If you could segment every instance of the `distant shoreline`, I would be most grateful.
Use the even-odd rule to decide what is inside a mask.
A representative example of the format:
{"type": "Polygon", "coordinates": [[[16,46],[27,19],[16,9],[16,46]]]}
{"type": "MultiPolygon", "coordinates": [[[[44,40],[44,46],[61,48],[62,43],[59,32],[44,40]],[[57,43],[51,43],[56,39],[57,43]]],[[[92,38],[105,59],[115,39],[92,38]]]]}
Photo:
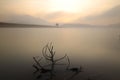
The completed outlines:
{"type": "Polygon", "coordinates": [[[0,28],[59,28],[57,26],[45,25],[40,25],[28,24],[22,24],[12,23],[8,23],[0,22],[0,28]]]}
{"type": "Polygon", "coordinates": [[[30,24],[22,24],[14,23],[10,23],[0,22],[0,28],[120,28],[120,24],[104,25],[106,26],[100,25],[102,26],[98,25],[94,25],[82,24],[68,24],[60,26],[44,25],[30,24]]]}

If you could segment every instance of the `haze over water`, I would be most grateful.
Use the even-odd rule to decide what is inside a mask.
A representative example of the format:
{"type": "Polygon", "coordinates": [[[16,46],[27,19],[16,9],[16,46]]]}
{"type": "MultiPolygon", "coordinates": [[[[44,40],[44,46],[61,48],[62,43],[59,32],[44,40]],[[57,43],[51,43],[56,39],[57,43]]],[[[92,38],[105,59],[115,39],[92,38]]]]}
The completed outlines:
{"type": "MultiPolygon", "coordinates": [[[[82,80],[87,80],[88,77],[92,77],[99,76],[97,80],[120,80],[120,52],[120,0],[0,0],[0,80],[34,80],[35,76],[32,74],[34,70],[32,66],[34,62],[32,58],[35,56],[42,56],[41,52],[44,46],[48,43],[52,42],[54,46],[56,53],[56,58],[62,57],[65,53],[68,55],[71,61],[71,66],[78,66],[82,65],[84,72],[78,76],[75,80],[79,80],[80,75],[85,78],[82,80]],[[56,26],[59,28],[54,28],[56,23],[56,26]]],[[[61,78],[58,79],[62,80],[61,78]]]]}
{"type": "Polygon", "coordinates": [[[93,28],[89,27],[85,28],[80,27],[82,28],[0,28],[0,72],[0,76],[1,74],[0,79],[5,80],[9,80],[7,79],[13,80],[26,78],[30,80],[31,80],[33,76],[32,73],[34,71],[32,67],[33,62],[32,57],[35,56],[41,56],[41,51],[44,46],[49,42],[53,42],[56,53],[56,56],[59,57],[63,56],[64,54],[68,54],[69,57],[73,66],[77,66],[81,65],[84,67],[84,71],[87,76],[101,75],[103,76],[99,79],[102,80],[119,80],[120,78],[119,76],[120,72],[120,45],[120,28],[110,28],[98,27],[93,28]]]}

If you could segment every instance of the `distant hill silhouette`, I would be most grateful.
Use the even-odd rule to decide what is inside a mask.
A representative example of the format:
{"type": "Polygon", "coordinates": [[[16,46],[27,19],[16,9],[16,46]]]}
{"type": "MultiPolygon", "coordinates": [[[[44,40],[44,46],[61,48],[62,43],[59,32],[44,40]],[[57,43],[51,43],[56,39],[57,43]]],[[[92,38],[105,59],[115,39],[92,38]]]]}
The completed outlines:
{"type": "Polygon", "coordinates": [[[96,25],[84,24],[76,24],[72,23],[74,24],[64,24],[60,27],[72,27],[79,28],[84,27],[82,28],[93,27],[99,27],[97,28],[102,27],[120,27],[120,26],[119,22],[118,24],[114,24],[102,25],[96,25]]]}
{"type": "Polygon", "coordinates": [[[109,27],[119,27],[120,29],[120,23],[116,24],[113,24],[107,26],[109,27]]]}
{"type": "Polygon", "coordinates": [[[71,24],[73,23],[68,24],[64,24],[60,26],[59,27],[55,25],[56,26],[49,25],[45,25],[31,24],[24,24],[16,23],[12,23],[0,22],[0,28],[18,28],[16,27],[21,28],[79,28],[84,27],[82,28],[95,27],[99,27],[97,28],[104,27],[115,27],[120,28],[120,24],[119,23],[117,24],[101,25],[97,25],[83,24],[71,24]]]}
{"type": "Polygon", "coordinates": [[[41,27],[45,28],[49,28],[47,27],[52,28],[57,26],[47,25],[41,25],[29,24],[25,24],[13,23],[0,22],[0,28],[13,28],[11,27],[15,28],[19,27],[17,28],[40,28],[38,27],[43,28],[41,27]]]}
{"type": "Polygon", "coordinates": [[[95,25],[83,24],[76,24],[72,23],[74,24],[70,23],[72,24],[65,24],[61,26],[64,27],[94,27],[95,25]]]}

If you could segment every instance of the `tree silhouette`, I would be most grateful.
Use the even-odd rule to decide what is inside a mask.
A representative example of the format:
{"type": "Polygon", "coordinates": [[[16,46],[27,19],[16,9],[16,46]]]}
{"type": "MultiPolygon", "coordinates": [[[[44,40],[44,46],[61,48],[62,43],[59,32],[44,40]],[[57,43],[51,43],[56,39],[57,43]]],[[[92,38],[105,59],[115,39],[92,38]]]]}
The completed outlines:
{"type": "Polygon", "coordinates": [[[60,24],[56,23],[56,26],[59,27],[59,25],[60,24]]]}
{"type": "MultiPolygon", "coordinates": [[[[56,52],[54,50],[53,44],[51,43],[49,44],[48,42],[47,46],[46,44],[44,48],[43,46],[42,53],[42,57],[33,57],[34,62],[33,66],[35,69],[35,70],[34,74],[36,75],[36,79],[45,80],[58,80],[60,79],[56,79],[56,74],[57,76],[56,69],[55,70],[56,66],[57,65],[61,66],[64,65],[66,66],[64,71],[67,72],[68,72],[68,76],[63,76],[63,80],[71,80],[80,73],[84,71],[83,70],[82,66],[78,67],[73,67],[69,66],[71,65],[71,63],[69,58],[66,53],[63,57],[57,59],[55,58],[56,52]],[[44,63],[44,66],[42,63],[43,58],[47,63],[44,63]],[[64,60],[67,62],[63,64],[62,60],[64,60]],[[73,74],[71,75],[69,75],[69,72],[73,74]],[[61,62],[62,62],[62,64],[58,63],[61,62]]],[[[89,78],[87,78],[87,80],[92,80],[89,78]]]]}

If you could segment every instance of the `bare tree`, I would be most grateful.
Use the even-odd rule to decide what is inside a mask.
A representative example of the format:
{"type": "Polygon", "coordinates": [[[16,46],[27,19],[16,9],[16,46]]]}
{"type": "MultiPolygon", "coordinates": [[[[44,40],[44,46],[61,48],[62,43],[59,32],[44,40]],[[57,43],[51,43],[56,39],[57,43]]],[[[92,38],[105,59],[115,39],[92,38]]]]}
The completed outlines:
{"type": "MultiPolygon", "coordinates": [[[[67,74],[69,75],[66,77],[66,75],[62,77],[65,78],[62,80],[71,80],[80,73],[83,72],[83,68],[82,66],[78,67],[71,67],[71,63],[69,58],[66,53],[64,56],[57,59],[55,58],[56,52],[55,53],[53,45],[51,42],[50,44],[48,43],[47,45],[43,47],[42,52],[43,57],[40,57],[36,56],[38,57],[33,57],[33,59],[35,63],[34,62],[33,66],[35,69],[35,73],[34,71],[35,76],[37,73],[37,77],[36,77],[37,79],[48,80],[55,80],[56,74],[55,66],[58,65],[66,65],[65,73],[66,72],[72,72],[72,75],[67,74]],[[65,64],[61,63],[63,64],[59,64],[59,62],[63,61],[61,60],[66,60],[67,63],[65,64]],[[46,60],[47,63],[43,65],[41,61],[44,60],[42,59],[46,60]]],[[[88,76],[87,80],[95,80],[93,79],[92,79],[89,77],[88,76]]]]}
{"type": "Polygon", "coordinates": [[[56,23],[56,26],[59,27],[59,25],[60,24],[56,23]]]}
{"type": "Polygon", "coordinates": [[[53,43],[47,44],[44,48],[43,46],[42,53],[42,54],[45,59],[46,60],[50,63],[45,65],[44,66],[40,64],[40,62],[42,59],[43,58],[38,59],[35,57],[33,57],[33,59],[35,63],[34,65],[33,63],[33,67],[37,70],[33,73],[37,74],[35,73],[39,73],[39,76],[38,74],[37,79],[41,78],[43,74],[49,73],[49,80],[53,80],[54,75],[55,77],[55,71],[54,73],[55,69],[55,65],[62,65],[57,63],[63,59],[65,59],[67,55],[65,54],[63,57],[56,59],[55,58],[56,51],[55,53],[54,48],[52,44],[53,43]],[[47,66],[51,66],[50,67],[48,70],[47,66]]]}

